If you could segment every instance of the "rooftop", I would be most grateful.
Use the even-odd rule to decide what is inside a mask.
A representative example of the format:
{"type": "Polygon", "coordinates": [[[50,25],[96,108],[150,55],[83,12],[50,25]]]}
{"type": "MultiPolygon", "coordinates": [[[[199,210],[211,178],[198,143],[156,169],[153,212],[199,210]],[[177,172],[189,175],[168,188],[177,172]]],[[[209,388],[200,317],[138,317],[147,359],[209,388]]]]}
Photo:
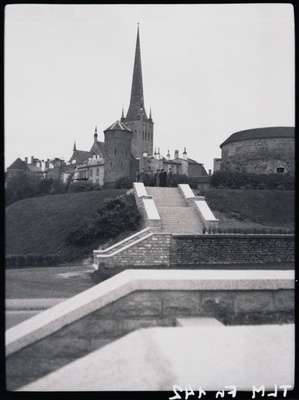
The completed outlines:
{"type": "Polygon", "coordinates": [[[241,131],[234,133],[225,140],[220,146],[220,148],[228,144],[233,142],[237,142],[252,139],[275,138],[294,138],[295,134],[295,127],[267,127],[265,128],[260,128],[252,129],[241,131]]]}

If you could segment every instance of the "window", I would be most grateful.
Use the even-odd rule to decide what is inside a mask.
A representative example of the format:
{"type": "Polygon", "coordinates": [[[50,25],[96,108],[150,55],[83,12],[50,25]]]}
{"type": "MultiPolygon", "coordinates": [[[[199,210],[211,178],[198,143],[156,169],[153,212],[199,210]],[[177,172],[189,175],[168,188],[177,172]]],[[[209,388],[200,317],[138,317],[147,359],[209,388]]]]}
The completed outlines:
{"type": "Polygon", "coordinates": [[[114,155],[116,155],[116,149],[114,149],[114,155]]]}
{"type": "Polygon", "coordinates": [[[97,168],[96,171],[96,176],[99,176],[99,168],[97,168]]]}
{"type": "Polygon", "coordinates": [[[278,173],[284,173],[285,172],[285,168],[281,167],[278,167],[276,171],[278,173]]]}

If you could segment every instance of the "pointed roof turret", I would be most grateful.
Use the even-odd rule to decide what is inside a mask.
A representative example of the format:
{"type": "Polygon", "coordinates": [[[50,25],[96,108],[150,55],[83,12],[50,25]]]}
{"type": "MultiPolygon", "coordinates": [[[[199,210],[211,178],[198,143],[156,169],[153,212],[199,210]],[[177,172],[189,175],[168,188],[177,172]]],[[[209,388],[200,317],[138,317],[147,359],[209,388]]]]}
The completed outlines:
{"type": "Polygon", "coordinates": [[[139,23],[138,23],[136,44],[134,65],[133,74],[131,93],[130,103],[126,118],[127,121],[134,121],[138,119],[140,114],[140,109],[143,108],[145,118],[147,118],[144,108],[143,87],[142,77],[141,58],[140,46],[139,29],[139,23]]]}
{"type": "Polygon", "coordinates": [[[122,105],[122,109],[121,120],[120,118],[121,122],[125,122],[124,112],[124,108],[122,105]]]}
{"type": "Polygon", "coordinates": [[[97,142],[98,138],[97,130],[97,126],[95,126],[94,141],[95,142],[97,142]]]}
{"type": "Polygon", "coordinates": [[[73,152],[77,151],[76,150],[76,141],[74,141],[73,152]]]}

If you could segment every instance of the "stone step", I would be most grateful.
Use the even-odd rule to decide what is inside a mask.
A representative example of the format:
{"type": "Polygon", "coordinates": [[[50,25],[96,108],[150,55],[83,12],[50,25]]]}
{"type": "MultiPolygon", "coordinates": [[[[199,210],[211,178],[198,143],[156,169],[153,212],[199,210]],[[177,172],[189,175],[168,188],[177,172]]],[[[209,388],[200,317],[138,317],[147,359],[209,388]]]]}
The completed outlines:
{"type": "Polygon", "coordinates": [[[178,188],[161,188],[151,187],[147,187],[146,190],[147,194],[152,196],[154,198],[179,198],[183,199],[183,198],[178,188]]]}
{"type": "Polygon", "coordinates": [[[172,197],[164,198],[155,198],[153,197],[154,200],[157,208],[160,207],[166,206],[169,207],[188,207],[188,206],[183,198],[176,198],[172,197]]]}
{"type": "Polygon", "coordinates": [[[203,226],[195,210],[191,207],[189,207],[178,188],[145,187],[148,195],[152,196],[161,219],[161,226],[162,232],[172,233],[195,234],[202,233],[203,226]]]}

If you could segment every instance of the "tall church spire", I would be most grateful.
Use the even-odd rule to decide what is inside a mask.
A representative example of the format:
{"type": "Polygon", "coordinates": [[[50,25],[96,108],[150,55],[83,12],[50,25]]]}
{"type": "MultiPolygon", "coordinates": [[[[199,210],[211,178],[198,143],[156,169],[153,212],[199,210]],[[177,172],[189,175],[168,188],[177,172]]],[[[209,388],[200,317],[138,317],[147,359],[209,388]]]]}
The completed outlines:
{"type": "Polygon", "coordinates": [[[133,74],[131,93],[130,103],[126,118],[127,121],[134,121],[139,119],[140,112],[140,108],[143,108],[145,117],[147,120],[146,114],[144,109],[143,86],[142,78],[141,57],[140,47],[139,28],[139,23],[138,23],[136,44],[134,65],[133,74]]]}

